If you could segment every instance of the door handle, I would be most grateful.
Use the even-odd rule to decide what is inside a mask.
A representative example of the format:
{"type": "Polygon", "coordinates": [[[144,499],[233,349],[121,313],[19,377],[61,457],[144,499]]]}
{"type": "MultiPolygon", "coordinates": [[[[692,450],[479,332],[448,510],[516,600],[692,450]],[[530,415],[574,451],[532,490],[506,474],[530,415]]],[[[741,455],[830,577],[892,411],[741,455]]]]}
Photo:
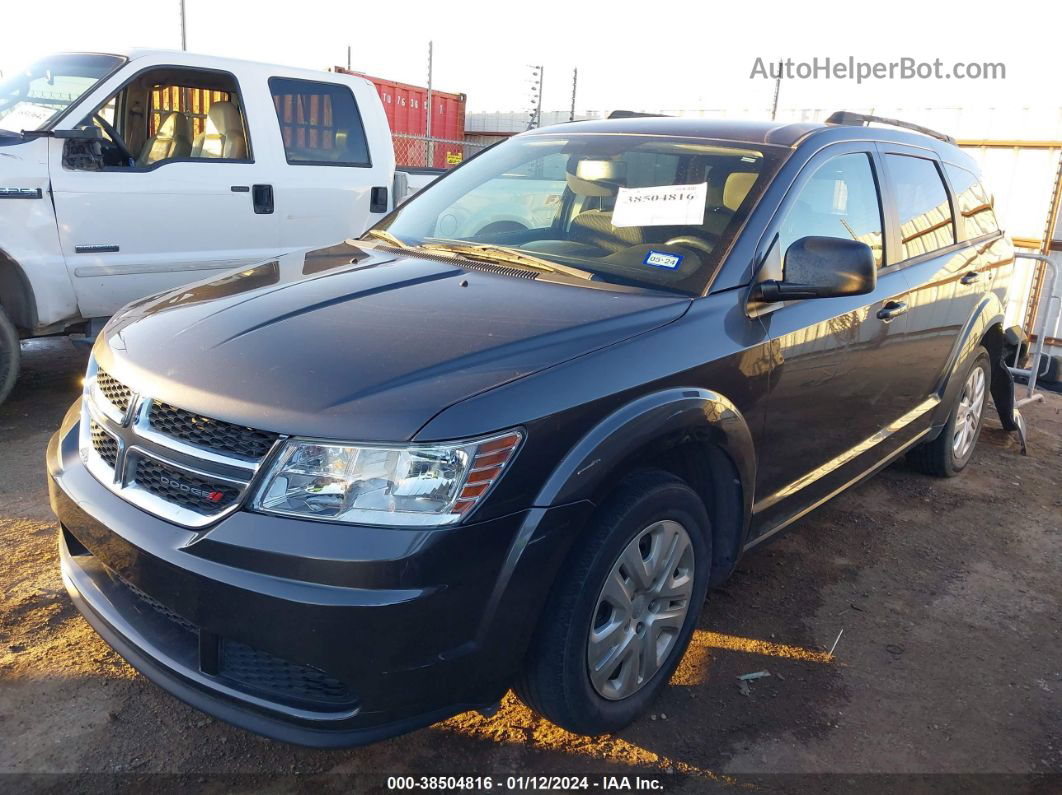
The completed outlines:
{"type": "Polygon", "coordinates": [[[253,209],[255,214],[272,214],[274,211],[274,203],[273,186],[266,184],[254,184],[251,189],[253,209]]]}
{"type": "Polygon", "coordinates": [[[877,312],[876,317],[881,320],[887,323],[896,317],[905,313],[908,309],[907,303],[900,301],[889,301],[877,312]]]}
{"type": "Polygon", "coordinates": [[[981,274],[976,271],[970,271],[960,278],[960,283],[964,285],[969,285],[979,281],[981,274]]]}

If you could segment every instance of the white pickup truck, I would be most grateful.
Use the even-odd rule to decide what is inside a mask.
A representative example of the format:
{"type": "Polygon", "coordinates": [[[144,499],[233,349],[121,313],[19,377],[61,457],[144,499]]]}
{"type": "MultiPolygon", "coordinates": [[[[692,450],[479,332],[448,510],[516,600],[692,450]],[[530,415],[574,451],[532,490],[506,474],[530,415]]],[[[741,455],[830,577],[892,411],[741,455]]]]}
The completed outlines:
{"type": "Polygon", "coordinates": [[[360,77],[177,52],[138,50],[119,54],[71,53],[50,56],[0,82],[0,403],[18,378],[20,339],[75,332],[94,334],[106,319],[126,302],[228,269],[297,251],[324,246],[361,233],[411,192],[434,178],[434,174],[396,172],[391,132],[374,85],[360,77]]]}

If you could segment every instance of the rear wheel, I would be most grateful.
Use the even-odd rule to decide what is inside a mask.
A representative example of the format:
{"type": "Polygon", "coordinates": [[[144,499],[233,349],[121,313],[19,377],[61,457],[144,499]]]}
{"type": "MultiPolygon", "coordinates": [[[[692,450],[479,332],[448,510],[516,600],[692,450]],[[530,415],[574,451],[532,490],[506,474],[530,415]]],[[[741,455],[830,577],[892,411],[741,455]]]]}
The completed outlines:
{"type": "Polygon", "coordinates": [[[915,468],[927,474],[943,477],[952,477],[965,468],[971,458],[982,428],[991,376],[989,354],[982,348],[974,358],[966,373],[947,423],[936,439],[911,451],[907,458],[915,468]]]}
{"type": "Polygon", "coordinates": [[[0,307],[0,404],[6,400],[17,379],[20,367],[20,341],[17,331],[2,307],[0,307]]]}
{"type": "Polygon", "coordinates": [[[581,545],[576,548],[560,574],[542,616],[516,691],[525,703],[557,725],[574,732],[593,735],[620,729],[646,710],[669,679],[687,647],[706,595],[711,548],[709,520],[702,501],[684,482],[665,472],[652,470],[627,478],[595,516],[581,545]]]}

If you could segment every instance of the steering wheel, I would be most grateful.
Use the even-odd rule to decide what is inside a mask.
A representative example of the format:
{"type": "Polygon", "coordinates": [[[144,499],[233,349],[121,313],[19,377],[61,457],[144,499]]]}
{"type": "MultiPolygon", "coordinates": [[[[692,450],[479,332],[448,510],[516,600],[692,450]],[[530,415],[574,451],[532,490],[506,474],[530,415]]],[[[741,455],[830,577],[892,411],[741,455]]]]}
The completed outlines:
{"type": "Polygon", "coordinates": [[[713,254],[715,242],[718,242],[718,237],[714,235],[709,236],[715,238],[714,242],[697,236],[687,235],[682,235],[670,239],[665,242],[665,245],[672,246],[682,246],[700,251],[709,255],[713,254]]]}
{"type": "Polygon", "coordinates": [[[112,142],[123,156],[128,160],[130,165],[134,164],[136,159],[130,151],[125,141],[113,126],[98,113],[93,116],[94,121],[110,136],[112,142]]]}

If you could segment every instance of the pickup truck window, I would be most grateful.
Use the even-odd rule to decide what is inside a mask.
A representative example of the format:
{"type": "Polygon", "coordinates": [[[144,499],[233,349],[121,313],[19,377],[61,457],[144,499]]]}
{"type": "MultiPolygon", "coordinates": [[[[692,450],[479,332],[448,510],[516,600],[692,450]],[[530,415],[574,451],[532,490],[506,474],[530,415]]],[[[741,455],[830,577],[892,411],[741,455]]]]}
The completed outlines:
{"type": "Polygon", "coordinates": [[[975,174],[960,167],[946,164],[945,168],[952,185],[957,205],[956,209],[963,222],[960,227],[960,239],[964,241],[998,232],[999,228],[992,201],[975,174]]]}
{"type": "Polygon", "coordinates": [[[955,243],[954,221],[948,195],[936,163],[932,160],[908,155],[888,154],[888,165],[899,218],[904,260],[944,248],[955,243]]]}
{"type": "Polygon", "coordinates": [[[95,87],[97,83],[124,63],[125,59],[119,56],[96,54],[64,54],[46,58],[0,81],[0,129],[15,132],[40,130],[59,118],[68,108],[95,87]]]}
{"type": "Polygon", "coordinates": [[[332,83],[273,77],[268,81],[281,130],[288,164],[296,165],[324,165],[366,167],[370,166],[369,150],[359,110],[352,92],[345,86],[332,83]]]}
{"type": "Polygon", "coordinates": [[[103,154],[104,165],[109,168],[148,168],[173,160],[201,159],[206,160],[249,160],[251,156],[248,128],[235,77],[223,72],[166,66],[151,69],[137,74],[106,100],[103,106],[83,120],[84,124],[94,123],[99,127],[106,143],[103,154]]]}
{"type": "Polygon", "coordinates": [[[541,133],[512,140],[487,151],[405,203],[381,228],[408,245],[493,244],[592,273],[596,280],[700,295],[757,199],[786,154],[773,146],[721,143],[694,138],[668,139],[656,136],[541,133]]]}
{"type": "Polygon", "coordinates": [[[851,239],[868,244],[874,252],[876,264],[881,267],[883,260],[883,224],[879,196],[869,156],[861,152],[836,156],[817,169],[800,190],[791,208],[780,226],[779,252],[783,255],[792,243],[805,236],[821,236],[851,239]]]}

